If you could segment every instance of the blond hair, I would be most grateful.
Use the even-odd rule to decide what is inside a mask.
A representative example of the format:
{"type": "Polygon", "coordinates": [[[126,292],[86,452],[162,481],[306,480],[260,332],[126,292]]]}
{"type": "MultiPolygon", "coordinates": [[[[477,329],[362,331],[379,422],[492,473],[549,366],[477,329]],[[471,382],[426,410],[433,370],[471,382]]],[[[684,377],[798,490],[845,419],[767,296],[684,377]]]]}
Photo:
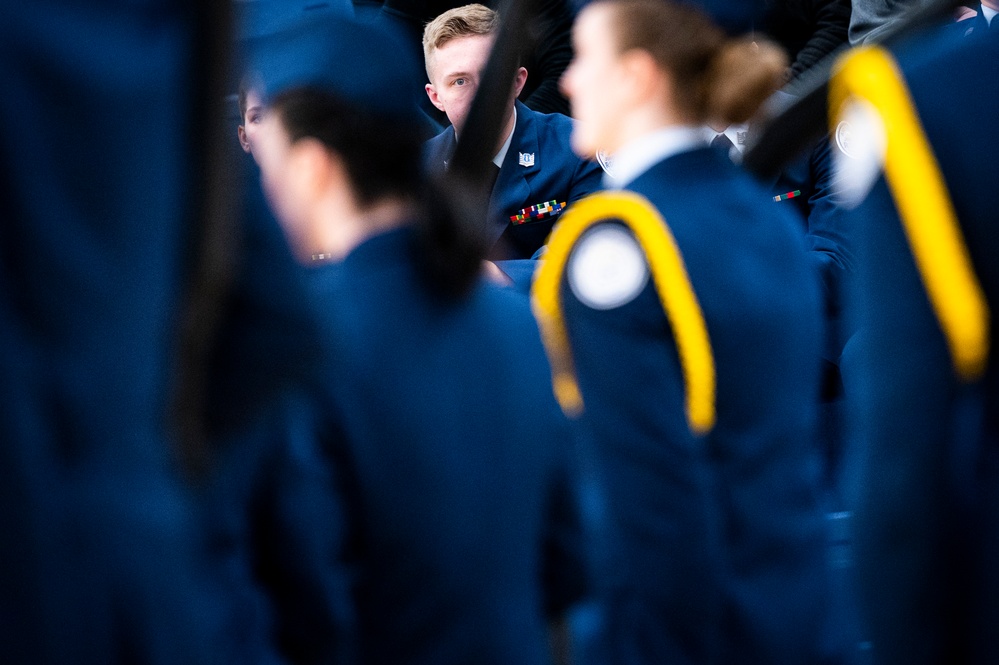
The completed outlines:
{"type": "Polygon", "coordinates": [[[611,8],[615,40],[620,54],[636,48],[648,52],[660,68],[670,73],[674,83],[674,100],[694,122],[716,122],[726,126],[747,121],[754,115],[765,100],[782,85],[787,64],[786,56],[780,47],[766,40],[744,38],[730,39],[702,11],[691,6],[662,0],[598,0],[599,4],[611,8]]]}
{"type": "Polygon", "coordinates": [[[499,18],[497,12],[481,4],[475,3],[451,9],[439,15],[425,26],[422,41],[426,68],[428,76],[432,81],[431,62],[435,51],[454,39],[461,37],[475,35],[492,35],[498,30],[499,18]]]}

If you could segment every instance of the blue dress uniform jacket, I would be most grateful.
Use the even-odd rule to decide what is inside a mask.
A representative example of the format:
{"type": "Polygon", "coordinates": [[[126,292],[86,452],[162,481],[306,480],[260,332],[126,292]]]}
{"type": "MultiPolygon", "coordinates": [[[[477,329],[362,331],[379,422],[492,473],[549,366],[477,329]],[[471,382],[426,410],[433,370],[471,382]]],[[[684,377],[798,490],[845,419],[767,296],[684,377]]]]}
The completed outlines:
{"type": "Polygon", "coordinates": [[[416,266],[414,231],[402,228],[368,239],[341,263],[318,268],[315,286],[326,319],[331,361],[326,367],[326,441],[347,523],[342,560],[349,565],[356,611],[358,648],[361,663],[541,664],[549,662],[547,624],[582,596],[588,579],[579,498],[565,420],[552,396],[548,365],[526,299],[511,291],[481,282],[463,301],[447,301],[431,291],[416,266]]]}
{"type": "MultiPolygon", "coordinates": [[[[999,300],[999,236],[996,232],[995,194],[999,185],[994,166],[999,155],[999,131],[994,118],[999,104],[999,41],[994,34],[976,34],[963,38],[952,31],[946,37],[917,42],[899,51],[898,63],[946,187],[976,280],[992,313],[985,318],[990,353],[977,378],[963,374],[948,348],[948,326],[938,319],[928,293],[929,274],[918,268],[894,199],[883,177],[857,212],[854,228],[858,239],[858,288],[850,302],[859,327],[856,346],[844,360],[852,428],[857,432],[858,550],[860,585],[878,663],[984,663],[999,660],[999,567],[999,538],[995,527],[999,520],[999,374],[996,367],[996,311],[999,300]]],[[[964,300],[950,285],[942,293],[944,303],[964,300]]],[[[974,318],[967,311],[957,319],[965,325],[974,318]]],[[[928,257],[936,258],[940,243],[933,243],[928,257]]],[[[964,353],[973,346],[965,341],[956,347],[964,353]]]]}
{"type": "MultiPolygon", "coordinates": [[[[685,413],[685,387],[673,334],[651,279],[630,302],[605,309],[583,304],[567,276],[560,287],[567,333],[584,406],[578,423],[596,442],[618,541],[616,590],[607,607],[609,663],[820,663],[836,649],[826,642],[829,575],[826,566],[826,531],[819,496],[819,461],[813,441],[819,380],[821,317],[818,281],[807,260],[798,220],[767,202],[765,190],[713,149],[699,148],[663,159],[628,186],[657,208],[672,231],[703,313],[717,371],[716,423],[706,435],[693,435],[685,413]]],[[[587,238],[584,234],[568,259],[568,276],[587,238]]],[[[591,231],[618,224],[611,213],[591,231]]]]}
{"type": "MultiPolygon", "coordinates": [[[[597,163],[580,158],[573,153],[570,146],[572,119],[560,114],[544,114],[533,111],[518,101],[516,105],[517,118],[512,141],[494,185],[488,213],[488,233],[492,241],[499,243],[494,251],[496,258],[513,259],[529,259],[542,246],[561,213],[561,207],[600,189],[602,171],[597,163]],[[523,218],[512,221],[517,215],[523,218]]],[[[426,143],[427,168],[432,172],[445,168],[457,145],[454,129],[450,127],[426,143]]]]}
{"type": "Polygon", "coordinates": [[[231,431],[212,483],[205,488],[209,542],[214,560],[220,564],[214,576],[238,602],[242,614],[233,617],[230,632],[244,644],[275,644],[284,663],[353,663],[353,618],[346,574],[335,556],[344,536],[343,510],[333,493],[330,466],[318,447],[320,415],[305,392],[285,389],[284,394],[270,400],[254,418],[247,418],[240,431],[231,431]]]}

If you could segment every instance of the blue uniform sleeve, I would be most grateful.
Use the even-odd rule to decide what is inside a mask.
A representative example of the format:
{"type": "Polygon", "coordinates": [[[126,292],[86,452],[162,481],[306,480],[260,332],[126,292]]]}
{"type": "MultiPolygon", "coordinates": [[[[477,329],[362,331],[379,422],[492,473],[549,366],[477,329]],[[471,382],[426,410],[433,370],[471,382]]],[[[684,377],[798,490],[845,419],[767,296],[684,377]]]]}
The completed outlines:
{"type": "Polygon", "coordinates": [[[929,662],[946,658],[939,643],[942,632],[935,628],[947,621],[932,598],[944,598],[947,586],[953,582],[939,564],[945,560],[960,560],[961,539],[951,537],[953,527],[967,517],[967,510],[954,503],[953,488],[968,482],[960,442],[969,438],[958,434],[974,427],[974,397],[957,384],[942,333],[932,311],[886,184],[882,180],[855,214],[859,241],[857,279],[848,302],[858,330],[843,358],[843,374],[851,400],[849,413],[855,438],[850,443],[849,483],[856,503],[856,541],[858,578],[863,608],[877,650],[885,662],[929,662]],[[919,640],[900,639],[913,633],[923,636],[919,640]]]}
{"type": "Polygon", "coordinates": [[[570,429],[567,422],[564,436],[557,443],[557,456],[548,511],[548,530],[545,553],[545,567],[546,611],[550,617],[556,618],[570,610],[573,606],[595,604],[601,596],[601,586],[607,577],[607,548],[608,542],[606,500],[596,467],[595,460],[579,429],[570,429]]]}
{"type": "Polygon", "coordinates": [[[602,189],[602,179],[603,171],[597,162],[591,160],[579,159],[572,181],[569,197],[569,204],[602,189]]]}
{"type": "Polygon", "coordinates": [[[275,640],[283,656],[300,663],[343,662],[352,649],[353,615],[349,592],[349,578],[344,568],[342,555],[346,519],[334,487],[334,471],[320,447],[322,427],[313,406],[303,398],[289,398],[263,423],[253,428],[246,437],[230,443],[227,456],[209,502],[215,511],[210,533],[215,534],[220,559],[226,561],[236,588],[242,583],[244,595],[253,595],[246,587],[252,586],[270,612],[275,640]]]}

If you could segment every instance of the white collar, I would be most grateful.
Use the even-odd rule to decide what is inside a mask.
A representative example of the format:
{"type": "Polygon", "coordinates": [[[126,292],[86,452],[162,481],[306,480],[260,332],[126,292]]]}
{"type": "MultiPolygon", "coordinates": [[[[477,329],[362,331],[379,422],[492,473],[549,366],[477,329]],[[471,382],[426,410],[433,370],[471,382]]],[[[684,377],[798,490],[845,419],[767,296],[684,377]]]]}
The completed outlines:
{"type": "Polygon", "coordinates": [[[639,137],[629,142],[619,149],[611,158],[613,174],[605,173],[603,180],[605,188],[614,189],[625,187],[654,165],[674,155],[707,145],[702,128],[690,126],[670,126],[639,137]]]}
{"type": "Polygon", "coordinates": [[[492,161],[497,167],[501,168],[506,155],[512,143],[512,138],[516,128],[517,116],[516,106],[513,110],[513,124],[509,133],[504,143],[498,152],[494,157],[492,161]]]}
{"type": "Polygon", "coordinates": [[[704,127],[704,133],[705,139],[709,142],[720,134],[723,134],[729,139],[740,154],[745,150],[745,142],[748,130],[748,124],[736,124],[727,126],[723,132],[718,132],[710,127],[704,127]]]}
{"type": "Polygon", "coordinates": [[[999,12],[999,11],[995,10],[982,4],[981,9],[983,15],[990,26],[993,19],[999,12]]]}

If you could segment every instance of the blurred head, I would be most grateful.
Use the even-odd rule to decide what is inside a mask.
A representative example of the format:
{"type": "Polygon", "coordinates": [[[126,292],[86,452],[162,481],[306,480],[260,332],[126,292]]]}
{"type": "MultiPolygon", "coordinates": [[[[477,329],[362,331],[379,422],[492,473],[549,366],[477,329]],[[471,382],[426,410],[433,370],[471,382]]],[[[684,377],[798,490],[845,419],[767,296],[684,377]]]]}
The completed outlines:
{"type": "MultiPolygon", "coordinates": [[[[430,83],[424,87],[431,101],[437,108],[445,113],[457,132],[461,131],[477,90],[499,27],[499,19],[496,12],[480,4],[471,4],[447,11],[428,23],[424,30],[423,43],[426,70],[430,83]]],[[[521,66],[517,71],[509,102],[511,114],[514,102],[526,82],[527,70],[521,66]]]]}
{"type": "Polygon", "coordinates": [[[358,218],[373,226],[377,225],[375,208],[416,198],[420,190],[422,135],[419,130],[412,82],[418,71],[398,36],[380,26],[324,17],[299,23],[268,37],[257,46],[255,71],[260,73],[267,110],[257,132],[253,150],[260,167],[264,190],[295,251],[303,258],[326,249],[319,237],[347,218],[358,218]]]}
{"type": "Polygon", "coordinates": [[[240,85],[239,96],[240,124],[237,129],[238,138],[244,152],[253,155],[258,132],[265,115],[265,109],[260,92],[245,82],[240,85]]]}
{"type": "Polygon", "coordinates": [[[334,197],[361,211],[369,210],[385,202],[414,202],[420,197],[422,134],[414,121],[373,112],[327,91],[311,88],[291,88],[275,97],[262,126],[257,147],[257,157],[266,194],[293,247],[301,248],[300,254],[307,255],[323,249],[313,236],[314,218],[324,202],[334,197]]]}
{"type": "Polygon", "coordinates": [[[582,156],[592,156],[598,149],[614,152],[630,140],[664,126],[714,123],[724,126],[749,120],[766,98],[779,87],[786,62],[780,49],[766,42],[728,38],[704,13],[693,7],[662,0],[597,0],[581,11],[573,31],[574,58],[561,81],[562,90],[569,99],[576,122],[572,138],[573,148],[582,156]]]}
{"type": "Polygon", "coordinates": [[[452,200],[423,178],[422,159],[423,137],[413,84],[419,72],[401,36],[382,24],[327,17],[299,24],[268,37],[255,48],[256,71],[260,72],[268,109],[257,143],[263,185],[294,250],[303,261],[315,252],[332,253],[334,258],[346,256],[365,237],[409,222],[412,226],[416,261],[431,290],[453,298],[467,294],[476,282],[485,250],[484,235],[478,225],[466,223],[451,212],[452,200]]]}

